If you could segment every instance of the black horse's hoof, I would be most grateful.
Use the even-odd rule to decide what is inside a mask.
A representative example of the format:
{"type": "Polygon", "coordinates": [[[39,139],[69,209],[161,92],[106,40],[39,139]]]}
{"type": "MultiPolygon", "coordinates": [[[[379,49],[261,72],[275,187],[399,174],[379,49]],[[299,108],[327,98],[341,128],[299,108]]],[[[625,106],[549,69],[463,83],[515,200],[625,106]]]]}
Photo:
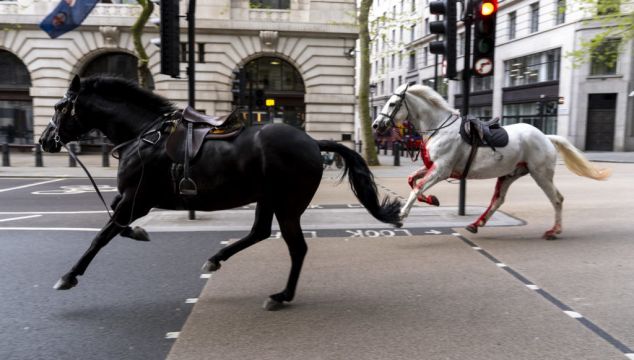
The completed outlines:
{"type": "Polygon", "coordinates": [[[56,290],[66,290],[70,289],[74,287],[78,284],[78,279],[77,281],[76,277],[72,277],[62,276],[64,277],[60,278],[53,288],[56,290]]]}
{"type": "Polygon", "coordinates": [[[430,195],[429,198],[429,204],[433,206],[438,206],[440,205],[439,201],[437,197],[433,195],[430,195]]]}
{"type": "Polygon", "coordinates": [[[219,262],[215,261],[208,260],[202,267],[202,271],[207,272],[214,272],[221,268],[221,264],[219,262]]]}
{"type": "Polygon", "coordinates": [[[466,227],[465,229],[470,232],[475,234],[476,232],[477,234],[478,230],[477,226],[476,226],[472,224],[471,224],[467,226],[466,227]]]}
{"type": "Polygon", "coordinates": [[[265,301],[262,308],[268,311],[276,311],[280,310],[284,308],[284,302],[282,302],[275,300],[270,297],[265,300],[265,301]]]}
{"type": "Polygon", "coordinates": [[[133,227],[135,228],[127,227],[121,232],[121,236],[127,237],[138,241],[150,241],[150,239],[148,233],[142,228],[137,226],[133,227]]]}

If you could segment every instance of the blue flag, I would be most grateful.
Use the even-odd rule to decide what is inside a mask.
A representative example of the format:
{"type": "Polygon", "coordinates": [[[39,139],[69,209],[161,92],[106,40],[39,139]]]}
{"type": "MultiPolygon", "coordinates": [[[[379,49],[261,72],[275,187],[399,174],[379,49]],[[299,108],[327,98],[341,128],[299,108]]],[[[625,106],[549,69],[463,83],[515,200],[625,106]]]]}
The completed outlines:
{"type": "Polygon", "coordinates": [[[58,6],[46,17],[41,22],[39,25],[41,29],[47,33],[52,38],[56,38],[74,29],[80,25],[100,0],[62,0],[58,6]]]}

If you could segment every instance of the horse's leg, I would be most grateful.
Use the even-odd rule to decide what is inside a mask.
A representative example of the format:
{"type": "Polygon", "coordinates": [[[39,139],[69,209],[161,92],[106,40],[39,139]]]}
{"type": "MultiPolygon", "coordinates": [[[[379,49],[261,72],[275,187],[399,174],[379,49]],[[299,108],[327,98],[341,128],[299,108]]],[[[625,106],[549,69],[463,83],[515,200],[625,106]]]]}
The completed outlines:
{"type": "Polygon", "coordinates": [[[448,177],[451,171],[446,168],[447,167],[439,166],[436,162],[425,174],[423,178],[414,188],[411,192],[406,202],[401,209],[400,213],[401,219],[405,219],[409,214],[411,208],[418,197],[425,199],[425,201],[432,205],[438,205],[438,201],[435,196],[424,196],[423,193],[432,186],[448,177]]]}
{"type": "Polygon", "coordinates": [[[132,201],[126,201],[125,195],[118,201],[116,209],[113,214],[111,219],[94,238],[90,246],[87,250],[69,272],[62,276],[58,282],[53,287],[58,290],[66,290],[72,288],[78,284],[77,276],[83,275],[91,262],[100,250],[110,242],[110,240],[126,228],[120,225],[121,223],[126,224],[142,216],[146,215],[151,207],[142,207],[142,201],[137,199],[134,213],[131,217],[132,207],[132,201]]]}
{"type": "Polygon", "coordinates": [[[264,305],[265,310],[275,310],[280,308],[284,302],[290,302],[294,297],[297,284],[307,250],[307,245],[301,228],[299,215],[281,216],[277,215],[283,237],[288,247],[291,258],[291,268],[286,288],[282,292],[271,295],[264,305]]]}
{"type": "Polygon", "coordinates": [[[555,222],[554,226],[543,234],[543,238],[547,240],[556,240],[556,235],[562,233],[562,207],[564,198],[554,185],[553,181],[554,173],[554,169],[546,169],[548,170],[536,171],[531,171],[531,175],[536,182],[544,192],[549,199],[553,206],[555,211],[555,222]]]}
{"type": "Polygon", "coordinates": [[[493,214],[505,201],[505,196],[510,186],[514,181],[529,173],[527,167],[518,167],[515,171],[508,175],[504,176],[498,178],[493,196],[490,205],[480,217],[473,223],[466,227],[467,230],[473,233],[477,233],[479,227],[483,227],[493,214]]]}
{"type": "MultiPolygon", "coordinates": [[[[420,169],[413,172],[408,178],[408,183],[411,188],[414,189],[418,180],[424,177],[428,170],[426,167],[420,169]]],[[[436,206],[439,206],[439,202],[437,198],[433,195],[427,196],[422,196],[420,195],[416,197],[418,201],[427,203],[428,204],[436,206]]]]}
{"type": "Polygon", "coordinates": [[[220,250],[214,255],[203,265],[202,270],[205,271],[210,272],[218,270],[221,266],[220,261],[225,261],[237,253],[251,246],[260,241],[268,238],[271,234],[271,230],[273,215],[273,210],[269,205],[265,205],[261,202],[258,202],[256,209],[255,220],[251,231],[248,235],[236,242],[220,250]]]}

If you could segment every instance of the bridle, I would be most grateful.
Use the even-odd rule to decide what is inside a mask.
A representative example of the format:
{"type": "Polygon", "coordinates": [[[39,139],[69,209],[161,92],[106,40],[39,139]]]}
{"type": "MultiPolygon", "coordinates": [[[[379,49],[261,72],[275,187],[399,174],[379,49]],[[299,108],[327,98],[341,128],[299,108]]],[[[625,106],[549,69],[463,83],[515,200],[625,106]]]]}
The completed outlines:
{"type": "Polygon", "coordinates": [[[75,107],[78,96],[77,94],[67,92],[64,96],[61,101],[67,100],[65,106],[60,110],[55,110],[61,112],[62,116],[57,116],[57,123],[51,118],[49,122],[53,129],[53,140],[58,144],[62,146],[66,147],[64,143],[61,140],[59,132],[60,131],[62,118],[63,117],[70,112],[70,119],[77,120],[77,117],[75,107]]]}
{"type": "Polygon", "coordinates": [[[382,112],[378,114],[388,119],[391,127],[396,127],[394,119],[399,110],[404,104],[408,115],[409,115],[409,110],[406,99],[406,95],[409,85],[408,83],[404,90],[400,93],[393,94],[400,98],[395,103],[391,114],[386,114],[382,112]]]}

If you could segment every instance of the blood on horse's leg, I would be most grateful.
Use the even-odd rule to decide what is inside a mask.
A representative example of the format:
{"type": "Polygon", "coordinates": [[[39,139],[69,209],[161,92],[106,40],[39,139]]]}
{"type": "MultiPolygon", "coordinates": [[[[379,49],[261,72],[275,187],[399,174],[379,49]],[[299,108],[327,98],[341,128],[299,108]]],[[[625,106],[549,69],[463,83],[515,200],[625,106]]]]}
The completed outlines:
{"type": "Polygon", "coordinates": [[[421,178],[424,177],[428,170],[428,169],[424,167],[420,169],[415,171],[411,174],[409,176],[407,182],[408,180],[409,187],[413,189],[416,185],[416,181],[421,178]]]}

